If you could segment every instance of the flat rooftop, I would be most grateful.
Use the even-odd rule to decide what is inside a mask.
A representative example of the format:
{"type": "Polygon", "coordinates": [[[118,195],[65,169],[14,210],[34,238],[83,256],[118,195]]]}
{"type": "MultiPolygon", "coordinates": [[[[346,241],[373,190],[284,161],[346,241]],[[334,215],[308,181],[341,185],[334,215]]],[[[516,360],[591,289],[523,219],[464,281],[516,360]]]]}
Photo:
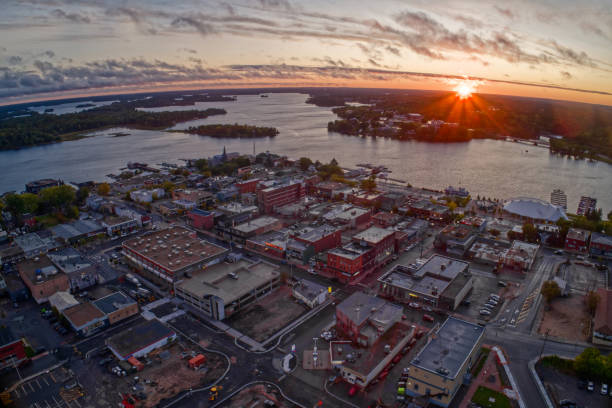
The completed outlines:
{"type": "Polygon", "coordinates": [[[395,268],[386,274],[379,278],[380,282],[424,295],[434,297],[439,297],[442,292],[447,288],[450,282],[449,281],[430,276],[426,276],[419,278],[412,275],[399,264],[395,268]]]}
{"type": "Polygon", "coordinates": [[[365,208],[357,207],[350,207],[350,208],[340,211],[332,216],[331,218],[340,220],[349,221],[353,219],[361,216],[370,212],[370,210],[365,208]]]}
{"type": "Polygon", "coordinates": [[[78,328],[85,325],[93,320],[102,318],[106,315],[91,303],[86,302],[68,308],[63,311],[63,315],[71,322],[73,326],[78,328]]]}
{"type": "Polygon", "coordinates": [[[316,227],[312,227],[308,226],[300,229],[296,232],[294,238],[311,243],[315,242],[327,236],[332,234],[337,231],[337,228],[327,225],[323,225],[316,227]]]}
{"type": "Polygon", "coordinates": [[[355,292],[336,307],[355,324],[359,326],[367,320],[370,319],[383,323],[393,318],[397,314],[401,315],[403,310],[401,306],[388,302],[384,299],[361,292],[355,292]]]}
{"type": "Polygon", "coordinates": [[[461,224],[451,224],[444,228],[440,233],[440,234],[460,240],[463,240],[471,236],[474,232],[473,227],[467,225],[461,224]]]}
{"type": "Polygon", "coordinates": [[[240,214],[246,212],[256,212],[259,208],[255,206],[250,206],[244,205],[238,202],[231,202],[226,204],[220,205],[216,207],[217,210],[227,214],[240,214]]]}
{"type": "Polygon", "coordinates": [[[576,228],[570,228],[567,234],[567,238],[576,240],[585,241],[589,238],[590,231],[585,230],[576,228]]]}
{"type": "Polygon", "coordinates": [[[206,241],[198,239],[196,233],[185,228],[179,227],[173,227],[156,231],[139,237],[128,240],[123,243],[123,247],[133,251],[137,253],[141,256],[169,270],[175,271],[200,262],[206,262],[226,252],[226,249],[206,241]]]}
{"type": "Polygon", "coordinates": [[[128,217],[124,216],[117,216],[112,215],[104,217],[103,223],[108,226],[112,226],[121,224],[132,221],[132,219],[128,217]]]}
{"type": "Polygon", "coordinates": [[[71,273],[79,270],[83,270],[92,266],[91,262],[82,256],[78,251],[73,248],[68,248],[62,249],[52,252],[47,255],[56,266],[60,268],[63,272],[67,273],[71,273]]]}
{"type": "Polygon", "coordinates": [[[426,344],[412,361],[412,365],[439,375],[454,379],[467,359],[478,345],[481,338],[484,334],[485,328],[475,324],[452,317],[449,317],[436,332],[436,334],[431,336],[430,341],[426,344]]]}
{"type": "Polygon", "coordinates": [[[121,292],[115,292],[93,302],[93,304],[105,314],[109,314],[124,308],[128,306],[136,303],[133,299],[121,292]]]}
{"type": "Polygon", "coordinates": [[[440,277],[447,280],[451,280],[461,273],[468,269],[469,265],[467,262],[440,255],[433,255],[417,270],[416,275],[423,276],[429,274],[440,277]]]}
{"type": "Polygon", "coordinates": [[[173,336],[176,333],[156,319],[152,319],[131,327],[111,337],[106,340],[107,344],[123,357],[126,357],[140,350],[165,338],[173,336]]]}
{"type": "Polygon", "coordinates": [[[263,216],[238,225],[233,228],[236,230],[245,233],[249,233],[257,230],[257,229],[271,225],[279,221],[277,218],[268,216],[263,216]]]}
{"type": "Polygon", "coordinates": [[[299,293],[303,296],[308,299],[313,299],[317,297],[322,292],[327,292],[327,287],[315,282],[309,280],[303,279],[299,279],[297,283],[294,285],[293,290],[299,293]]]}
{"type": "Polygon", "coordinates": [[[53,234],[62,238],[66,239],[70,239],[82,235],[86,235],[98,231],[102,231],[103,227],[97,223],[91,220],[79,220],[69,223],[61,224],[51,227],[53,234]]]}
{"type": "Polygon", "coordinates": [[[372,249],[372,247],[368,245],[363,246],[355,242],[351,242],[342,247],[336,248],[331,249],[328,253],[340,256],[344,258],[353,260],[358,258],[358,257],[372,249]]]}
{"type": "Polygon", "coordinates": [[[256,263],[251,263],[245,260],[240,260],[237,262],[231,263],[225,262],[216,264],[198,272],[194,273],[192,278],[185,279],[177,285],[177,287],[199,298],[212,295],[222,298],[226,306],[255,289],[280,276],[278,267],[262,262],[256,263]]]}
{"type": "Polygon", "coordinates": [[[374,245],[382,241],[389,236],[394,234],[396,231],[373,226],[353,236],[353,240],[364,241],[370,244],[374,245]]]}
{"type": "Polygon", "coordinates": [[[29,233],[15,237],[14,242],[17,245],[21,248],[26,252],[44,249],[46,248],[45,242],[35,233],[29,233]]]}
{"type": "Polygon", "coordinates": [[[61,272],[56,268],[47,256],[41,256],[41,257],[23,261],[18,264],[18,269],[21,275],[26,277],[34,284],[40,283],[57,278],[61,272]],[[40,279],[37,279],[37,275],[39,275],[40,279]]]}

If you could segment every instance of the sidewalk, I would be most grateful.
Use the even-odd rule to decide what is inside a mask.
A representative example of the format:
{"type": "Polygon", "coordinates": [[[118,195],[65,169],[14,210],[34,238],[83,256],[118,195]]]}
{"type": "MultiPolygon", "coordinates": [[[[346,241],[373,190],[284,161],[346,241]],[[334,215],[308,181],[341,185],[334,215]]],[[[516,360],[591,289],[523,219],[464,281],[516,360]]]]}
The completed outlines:
{"type": "Polygon", "coordinates": [[[477,377],[473,379],[469,389],[463,400],[459,406],[461,408],[468,408],[472,398],[479,386],[483,386],[499,392],[503,394],[504,387],[501,382],[496,363],[496,354],[491,350],[483,367],[477,377]],[[490,380],[494,378],[494,382],[490,380]]]}

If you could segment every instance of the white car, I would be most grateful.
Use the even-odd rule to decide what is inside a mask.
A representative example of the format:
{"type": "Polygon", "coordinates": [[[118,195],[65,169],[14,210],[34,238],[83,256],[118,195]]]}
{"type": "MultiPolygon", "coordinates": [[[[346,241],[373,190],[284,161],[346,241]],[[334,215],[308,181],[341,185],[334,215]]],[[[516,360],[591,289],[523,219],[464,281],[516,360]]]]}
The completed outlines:
{"type": "Polygon", "coordinates": [[[490,311],[486,309],[481,309],[479,313],[480,313],[480,315],[488,316],[491,315],[491,311],[490,311]]]}
{"type": "Polygon", "coordinates": [[[602,394],[600,395],[607,395],[608,393],[608,384],[602,384],[600,393],[602,394]]]}

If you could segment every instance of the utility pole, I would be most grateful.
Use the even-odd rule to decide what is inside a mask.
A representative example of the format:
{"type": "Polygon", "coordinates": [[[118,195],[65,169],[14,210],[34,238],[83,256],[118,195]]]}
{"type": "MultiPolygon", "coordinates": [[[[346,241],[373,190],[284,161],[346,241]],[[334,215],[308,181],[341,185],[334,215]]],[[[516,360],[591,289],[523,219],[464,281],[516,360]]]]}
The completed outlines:
{"type": "Polygon", "coordinates": [[[546,344],[550,331],[550,329],[546,330],[544,342],[543,342],[539,355],[538,360],[540,360],[546,344]]]}

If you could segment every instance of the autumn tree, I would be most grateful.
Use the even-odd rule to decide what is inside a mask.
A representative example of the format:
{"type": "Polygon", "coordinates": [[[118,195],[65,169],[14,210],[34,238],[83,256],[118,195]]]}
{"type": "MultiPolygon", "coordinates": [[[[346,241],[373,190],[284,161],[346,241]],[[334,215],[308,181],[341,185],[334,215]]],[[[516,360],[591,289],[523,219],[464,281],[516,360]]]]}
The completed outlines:
{"type": "Polygon", "coordinates": [[[586,301],[587,309],[591,315],[594,315],[600,300],[600,299],[599,295],[595,292],[594,291],[590,291],[586,297],[586,301]]]}
{"type": "Polygon", "coordinates": [[[544,282],[541,289],[541,292],[549,306],[554,298],[560,296],[561,291],[557,283],[554,281],[549,280],[544,282]]]}
{"type": "Polygon", "coordinates": [[[299,166],[302,171],[307,171],[310,166],[314,164],[313,163],[311,159],[306,157],[301,157],[298,162],[299,166]]]}
{"type": "Polygon", "coordinates": [[[537,230],[533,224],[529,223],[525,223],[523,226],[523,236],[526,242],[535,243],[539,240],[539,235],[537,230]]]}
{"type": "Polygon", "coordinates": [[[373,192],[376,189],[377,185],[374,176],[369,176],[371,177],[361,180],[360,184],[360,188],[369,192],[373,192]]]}
{"type": "Polygon", "coordinates": [[[97,187],[97,193],[102,196],[105,196],[109,194],[110,192],[110,185],[107,183],[99,183],[97,187]]]}

